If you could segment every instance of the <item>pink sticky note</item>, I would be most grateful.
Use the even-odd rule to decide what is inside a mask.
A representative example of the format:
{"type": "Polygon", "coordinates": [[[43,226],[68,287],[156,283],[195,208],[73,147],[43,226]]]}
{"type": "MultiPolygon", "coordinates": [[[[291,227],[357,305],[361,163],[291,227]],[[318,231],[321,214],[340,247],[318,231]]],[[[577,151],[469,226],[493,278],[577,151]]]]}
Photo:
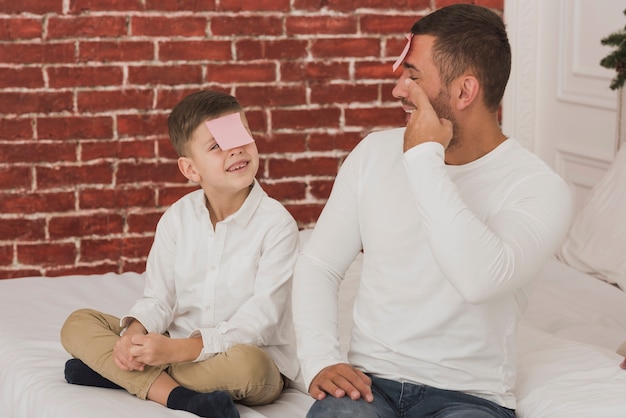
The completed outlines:
{"type": "Polygon", "coordinates": [[[407,42],[402,52],[398,58],[392,66],[394,73],[400,65],[401,65],[405,58],[410,48],[413,35],[414,34],[410,33],[406,35],[407,41],[407,42]]]}
{"type": "Polygon", "coordinates": [[[227,150],[248,144],[254,142],[254,139],[246,129],[241,120],[240,114],[238,112],[207,121],[206,123],[209,130],[222,150],[227,150]]]}

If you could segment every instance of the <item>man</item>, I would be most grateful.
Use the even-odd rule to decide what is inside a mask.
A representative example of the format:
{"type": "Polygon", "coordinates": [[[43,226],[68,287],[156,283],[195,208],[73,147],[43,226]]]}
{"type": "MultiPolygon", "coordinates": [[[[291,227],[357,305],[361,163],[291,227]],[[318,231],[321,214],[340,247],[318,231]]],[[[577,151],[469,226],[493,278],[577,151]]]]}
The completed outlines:
{"type": "Polygon", "coordinates": [[[502,18],[487,8],[469,5],[455,5],[440,9],[416,22],[411,29],[401,76],[392,92],[410,115],[406,128],[373,133],[362,141],[344,162],[327,203],[308,242],[296,263],[293,293],[298,352],[309,393],[316,399],[307,417],[514,417],[515,349],[516,326],[525,304],[530,282],[563,239],[571,217],[571,201],[566,184],[537,157],[501,132],[496,115],[510,72],[510,48],[502,18]],[[337,288],[347,267],[362,249],[363,269],[353,311],[354,323],[348,359],[340,352],[337,334],[337,288]]]}

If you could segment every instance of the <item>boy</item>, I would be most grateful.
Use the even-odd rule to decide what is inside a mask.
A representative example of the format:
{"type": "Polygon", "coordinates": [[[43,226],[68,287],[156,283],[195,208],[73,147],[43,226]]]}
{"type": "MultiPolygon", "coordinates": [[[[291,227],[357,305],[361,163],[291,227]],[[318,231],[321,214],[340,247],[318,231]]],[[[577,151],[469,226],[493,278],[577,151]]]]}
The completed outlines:
{"type": "Polygon", "coordinates": [[[298,248],[298,230],[295,221],[281,204],[267,196],[255,178],[259,164],[258,151],[249,131],[243,110],[234,97],[213,91],[200,91],[184,98],[173,110],[168,119],[170,139],[179,156],[178,167],[184,176],[200,185],[201,189],[187,194],[169,208],[159,222],[147,262],[144,294],[122,319],[85,308],[72,313],[63,325],[61,339],[63,346],[74,358],[66,362],[65,375],[69,383],[106,387],[120,387],[141,398],[155,401],[172,409],[180,409],[205,417],[240,417],[232,400],[248,405],[269,404],[277,398],[288,381],[295,378],[298,368],[294,350],[289,307],[292,271],[298,248]]]}

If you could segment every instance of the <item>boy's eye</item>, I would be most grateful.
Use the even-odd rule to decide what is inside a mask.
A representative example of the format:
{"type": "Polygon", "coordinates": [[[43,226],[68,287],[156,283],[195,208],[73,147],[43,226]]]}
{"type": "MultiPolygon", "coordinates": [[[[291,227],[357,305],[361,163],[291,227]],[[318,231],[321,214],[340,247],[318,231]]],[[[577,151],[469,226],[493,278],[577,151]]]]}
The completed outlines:
{"type": "Polygon", "coordinates": [[[221,148],[220,147],[217,143],[214,143],[214,144],[210,146],[209,150],[212,150],[210,151],[217,149],[221,148]]]}

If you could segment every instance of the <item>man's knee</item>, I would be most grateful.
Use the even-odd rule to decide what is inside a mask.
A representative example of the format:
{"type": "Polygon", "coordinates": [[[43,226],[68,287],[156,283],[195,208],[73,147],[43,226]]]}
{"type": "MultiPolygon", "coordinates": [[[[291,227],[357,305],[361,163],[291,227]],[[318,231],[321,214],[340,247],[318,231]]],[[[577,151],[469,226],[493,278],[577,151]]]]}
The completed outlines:
{"type": "Polygon", "coordinates": [[[329,395],[321,401],[315,401],[308,412],[306,418],[325,418],[329,417],[338,418],[352,418],[356,417],[363,418],[378,418],[383,416],[375,405],[362,399],[354,400],[348,397],[336,398],[329,395]]]}

